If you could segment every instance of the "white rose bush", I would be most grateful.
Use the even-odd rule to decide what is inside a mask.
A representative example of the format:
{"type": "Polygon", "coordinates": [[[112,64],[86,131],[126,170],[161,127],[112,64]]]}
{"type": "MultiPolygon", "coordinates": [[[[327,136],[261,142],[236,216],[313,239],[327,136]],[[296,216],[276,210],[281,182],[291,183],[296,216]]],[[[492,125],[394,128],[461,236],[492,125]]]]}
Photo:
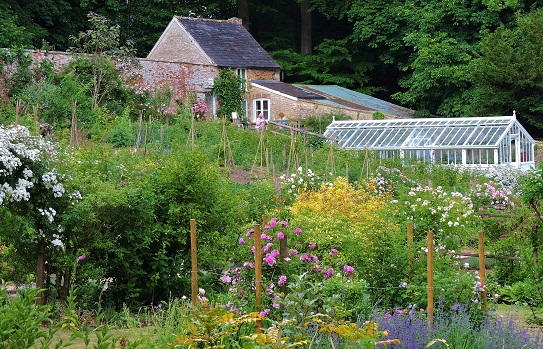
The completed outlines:
{"type": "Polygon", "coordinates": [[[6,252],[11,249],[28,251],[26,263],[32,258],[37,262],[36,287],[43,288],[46,261],[46,257],[51,255],[53,249],[63,249],[66,243],[63,229],[59,215],[70,205],[82,197],[78,192],[68,193],[65,187],[69,177],[59,172],[54,166],[58,155],[54,143],[40,136],[33,136],[26,127],[18,125],[0,126],[0,211],[3,217],[3,226],[0,230],[0,244],[6,252]]]}

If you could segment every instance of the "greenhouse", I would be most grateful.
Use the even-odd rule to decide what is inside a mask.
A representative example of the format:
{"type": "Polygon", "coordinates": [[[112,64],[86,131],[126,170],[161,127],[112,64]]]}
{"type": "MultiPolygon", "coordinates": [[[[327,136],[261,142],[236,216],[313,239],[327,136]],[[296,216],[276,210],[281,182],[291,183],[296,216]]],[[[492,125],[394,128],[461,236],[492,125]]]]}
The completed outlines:
{"type": "Polygon", "coordinates": [[[341,148],[350,149],[365,149],[378,151],[381,158],[391,158],[416,159],[433,163],[474,166],[506,165],[521,169],[535,168],[534,150],[535,142],[514,116],[454,118],[432,118],[377,120],[357,120],[333,121],[327,128],[324,134],[328,139],[336,142],[341,148]]]}

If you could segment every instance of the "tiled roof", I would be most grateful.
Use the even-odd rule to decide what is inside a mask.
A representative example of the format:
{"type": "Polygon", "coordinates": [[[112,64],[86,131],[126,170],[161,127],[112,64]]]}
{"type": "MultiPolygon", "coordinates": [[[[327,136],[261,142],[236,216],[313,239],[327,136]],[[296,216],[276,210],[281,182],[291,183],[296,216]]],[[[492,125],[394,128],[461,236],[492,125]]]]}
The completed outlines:
{"type": "Polygon", "coordinates": [[[394,115],[403,118],[410,118],[413,116],[414,110],[396,105],[392,103],[361,93],[335,85],[303,85],[299,84],[298,87],[311,92],[325,96],[327,101],[336,104],[358,109],[366,109],[380,111],[388,115],[394,115]]]}
{"type": "Polygon", "coordinates": [[[196,41],[209,57],[220,67],[245,68],[257,68],[280,69],[280,67],[242,25],[231,21],[202,19],[182,17],[175,17],[179,22],[196,41]]]}
{"type": "Polygon", "coordinates": [[[251,82],[258,85],[278,92],[289,96],[301,99],[325,99],[324,96],[307,91],[290,84],[284,83],[279,81],[271,80],[252,80],[251,82]]]}

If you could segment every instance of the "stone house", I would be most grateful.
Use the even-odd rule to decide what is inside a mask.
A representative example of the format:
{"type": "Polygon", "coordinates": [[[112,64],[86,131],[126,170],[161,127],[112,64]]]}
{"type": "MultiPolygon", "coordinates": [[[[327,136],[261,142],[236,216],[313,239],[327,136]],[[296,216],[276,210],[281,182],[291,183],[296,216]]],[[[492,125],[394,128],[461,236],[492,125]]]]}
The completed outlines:
{"type": "Polygon", "coordinates": [[[244,108],[248,119],[254,121],[259,112],[266,114],[268,107],[264,101],[250,97],[250,81],[255,79],[279,81],[281,72],[280,67],[242,25],[241,20],[237,18],[226,20],[217,20],[181,17],[176,16],[171,21],[155,45],[146,58],[141,60],[143,72],[142,82],[157,85],[157,75],[162,75],[158,85],[169,85],[175,95],[185,95],[189,92],[195,92],[198,98],[205,101],[213,115],[218,107],[213,91],[213,83],[215,78],[219,76],[220,70],[230,68],[246,81],[246,96],[244,108]],[[177,65],[182,71],[176,72],[169,70],[160,73],[156,71],[157,63],[168,65],[177,65]],[[155,75],[154,82],[146,79],[147,74],[155,75]]]}
{"type": "MultiPolygon", "coordinates": [[[[281,71],[279,66],[242,25],[240,19],[218,20],[174,17],[165,30],[147,57],[141,61],[144,71],[149,63],[150,71],[143,74],[154,74],[153,86],[168,85],[177,96],[182,90],[195,92],[200,99],[205,100],[214,115],[218,106],[213,91],[213,81],[221,69],[230,68],[247,81],[244,105],[245,117],[249,122],[254,123],[258,114],[262,112],[266,120],[278,120],[280,112],[292,120],[303,119],[310,115],[330,113],[345,114],[355,119],[370,119],[375,111],[382,111],[387,118],[400,118],[412,116],[413,111],[337,86],[297,86],[281,82],[281,71]],[[163,73],[157,72],[157,65],[150,62],[159,62],[163,65],[177,63],[185,71],[184,75],[168,71],[163,73]]],[[[145,82],[150,81],[144,78],[140,81],[145,82]]]]}

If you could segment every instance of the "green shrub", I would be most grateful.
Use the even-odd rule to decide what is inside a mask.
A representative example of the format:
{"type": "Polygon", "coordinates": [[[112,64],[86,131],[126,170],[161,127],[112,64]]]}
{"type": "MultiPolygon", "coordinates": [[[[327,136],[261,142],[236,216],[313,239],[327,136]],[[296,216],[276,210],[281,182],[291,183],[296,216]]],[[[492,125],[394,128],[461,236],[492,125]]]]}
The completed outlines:
{"type": "Polygon", "coordinates": [[[8,295],[7,291],[5,287],[0,287],[0,347],[5,348],[15,348],[19,349],[32,348],[49,348],[54,334],[58,328],[52,327],[45,328],[42,326],[49,321],[49,317],[52,315],[50,306],[44,305],[36,305],[36,301],[39,297],[40,290],[27,288],[18,291],[16,295],[8,295]]]}

